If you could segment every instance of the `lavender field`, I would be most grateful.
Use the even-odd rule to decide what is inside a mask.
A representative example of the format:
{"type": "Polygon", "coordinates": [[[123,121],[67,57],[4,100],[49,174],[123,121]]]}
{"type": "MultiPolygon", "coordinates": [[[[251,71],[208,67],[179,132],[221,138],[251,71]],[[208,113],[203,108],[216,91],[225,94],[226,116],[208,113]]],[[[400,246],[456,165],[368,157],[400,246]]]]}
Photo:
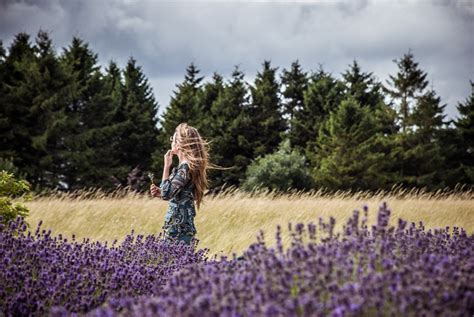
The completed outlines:
{"type": "Polygon", "coordinates": [[[67,316],[76,315],[99,316],[370,316],[471,316],[474,311],[474,237],[462,228],[426,229],[423,223],[410,223],[399,218],[395,226],[390,225],[391,209],[385,203],[379,207],[376,224],[367,225],[368,208],[353,213],[340,232],[335,230],[336,222],[334,218],[307,223],[288,224],[291,234],[291,244],[283,248],[281,236],[282,228],[276,227],[276,237],[266,237],[262,232],[240,257],[210,256],[208,251],[197,246],[175,245],[161,241],[160,236],[145,236],[132,232],[120,243],[92,242],[86,238],[80,241],[53,234],[39,226],[29,229],[22,218],[0,228],[0,300],[1,314],[7,316],[67,316]]]}

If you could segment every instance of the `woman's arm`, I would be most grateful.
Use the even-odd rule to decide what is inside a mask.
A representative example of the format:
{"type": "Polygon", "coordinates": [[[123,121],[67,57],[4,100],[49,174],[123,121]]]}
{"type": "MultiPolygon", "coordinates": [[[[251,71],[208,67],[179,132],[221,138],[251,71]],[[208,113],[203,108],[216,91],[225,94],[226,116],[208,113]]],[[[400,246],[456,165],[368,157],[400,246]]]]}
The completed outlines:
{"type": "Polygon", "coordinates": [[[172,158],[173,154],[171,150],[169,150],[165,153],[164,158],[164,164],[162,178],[162,182],[165,180],[169,178],[169,170],[172,164],[172,158]]]}
{"type": "Polygon", "coordinates": [[[169,170],[163,172],[163,177],[162,181],[160,185],[161,193],[161,199],[168,200],[176,196],[180,191],[188,182],[190,180],[189,175],[189,168],[187,164],[182,164],[170,178],[164,176],[169,174],[169,170]]]}
{"type": "Polygon", "coordinates": [[[169,172],[172,162],[172,151],[168,150],[164,156],[164,164],[161,184],[158,186],[154,185],[156,184],[151,184],[150,188],[150,192],[153,198],[154,197],[159,197],[163,198],[161,193],[162,189],[161,188],[165,180],[169,179],[169,172]]]}
{"type": "Polygon", "coordinates": [[[169,178],[169,169],[170,167],[165,165],[163,169],[162,180],[162,182],[167,179],[169,178]]]}

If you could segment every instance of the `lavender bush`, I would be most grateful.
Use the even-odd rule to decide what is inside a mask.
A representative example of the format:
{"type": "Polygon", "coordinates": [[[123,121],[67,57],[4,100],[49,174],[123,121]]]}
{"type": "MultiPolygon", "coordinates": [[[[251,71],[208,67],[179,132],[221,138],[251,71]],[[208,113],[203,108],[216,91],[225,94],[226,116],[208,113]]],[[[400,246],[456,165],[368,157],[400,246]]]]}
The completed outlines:
{"type": "Polygon", "coordinates": [[[262,232],[257,243],[250,246],[244,255],[244,261],[223,258],[219,261],[206,261],[181,269],[152,297],[144,297],[138,300],[125,299],[90,312],[88,316],[109,316],[115,314],[126,316],[365,316],[470,316],[474,311],[474,279],[473,236],[468,236],[463,229],[455,228],[450,232],[449,228],[426,231],[422,223],[409,225],[400,219],[397,227],[388,227],[390,211],[385,204],[379,209],[377,225],[367,228],[367,208],[364,208],[364,218],[359,220],[359,212],[355,211],[341,234],[334,234],[335,221],[331,218],[327,224],[320,219],[318,225],[314,224],[290,226],[293,238],[292,244],[287,250],[283,249],[278,228],[276,249],[267,247],[262,232]]]}
{"type": "Polygon", "coordinates": [[[27,227],[22,217],[18,217],[15,222],[11,222],[6,226],[0,224],[0,315],[15,316],[33,316],[46,314],[55,306],[60,306],[70,312],[87,312],[106,301],[116,298],[155,294],[173,272],[189,264],[203,261],[206,257],[207,250],[195,250],[196,245],[172,244],[162,240],[161,235],[155,236],[135,235],[133,230],[119,246],[115,240],[110,247],[107,243],[92,242],[85,238],[82,242],[76,241],[74,235],[70,242],[60,234],[56,237],[51,237],[51,231],[42,230],[40,221],[34,233],[26,232],[27,227]]]}
{"type": "Polygon", "coordinates": [[[390,211],[384,203],[379,209],[377,225],[367,227],[367,211],[364,207],[362,218],[356,210],[339,234],[334,233],[335,221],[332,217],[328,222],[288,225],[293,239],[290,246],[283,248],[281,240],[281,228],[277,228],[276,247],[267,247],[262,231],[255,243],[244,252],[244,259],[222,257],[210,259],[205,257],[206,251],[197,251],[184,245],[179,246],[161,243],[152,236],[134,239],[129,237],[120,247],[73,242],[69,243],[57,238],[52,238],[46,233],[16,237],[7,229],[2,233],[0,244],[2,263],[0,279],[2,311],[7,315],[48,312],[54,316],[69,316],[81,312],[88,316],[341,316],[471,316],[474,310],[474,280],[473,235],[468,235],[462,228],[426,230],[421,222],[416,226],[399,219],[397,227],[389,226],[390,211]]]}

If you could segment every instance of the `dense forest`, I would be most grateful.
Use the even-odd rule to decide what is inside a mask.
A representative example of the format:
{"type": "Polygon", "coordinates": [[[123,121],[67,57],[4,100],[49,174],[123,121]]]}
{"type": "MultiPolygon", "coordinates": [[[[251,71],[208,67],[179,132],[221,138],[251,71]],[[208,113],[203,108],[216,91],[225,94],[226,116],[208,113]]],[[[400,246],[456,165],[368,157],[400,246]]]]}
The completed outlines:
{"type": "Polygon", "coordinates": [[[250,189],[260,186],[283,190],[290,187],[302,190],[324,188],[331,190],[368,190],[389,189],[396,185],[434,190],[462,185],[472,186],[474,178],[474,83],[469,81],[472,93],[456,105],[460,115],[453,120],[447,120],[441,100],[411,51],[393,61],[399,69],[383,84],[371,73],[363,71],[354,59],[339,79],[321,67],[309,71],[303,70],[297,59],[282,71],[265,60],[253,83],[246,82],[244,73],[236,66],[228,79],[215,72],[210,80],[205,80],[197,66],[191,63],[187,68],[182,82],[176,85],[173,95],[162,116],[158,117],[159,106],[144,72],[135,59],[131,57],[123,68],[111,61],[103,70],[98,63],[98,56],[84,40],[76,37],[58,55],[48,33],[40,30],[33,41],[27,33],[18,33],[8,48],[0,41],[0,168],[13,172],[29,181],[37,191],[50,189],[69,190],[97,187],[107,190],[128,186],[137,190],[145,190],[149,182],[145,175],[149,170],[161,176],[163,155],[170,146],[169,138],[178,124],[184,122],[196,127],[210,143],[212,163],[232,169],[210,171],[210,183],[213,190],[232,185],[250,189]]]}

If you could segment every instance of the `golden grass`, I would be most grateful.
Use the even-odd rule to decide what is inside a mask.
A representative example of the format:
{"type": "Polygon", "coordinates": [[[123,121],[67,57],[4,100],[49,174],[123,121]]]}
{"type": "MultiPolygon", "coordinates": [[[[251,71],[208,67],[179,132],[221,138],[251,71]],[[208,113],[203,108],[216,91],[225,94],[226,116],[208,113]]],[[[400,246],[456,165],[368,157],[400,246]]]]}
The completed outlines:
{"type": "MultiPolygon", "coordinates": [[[[239,254],[255,241],[260,228],[264,231],[267,243],[273,245],[275,241],[275,232],[277,224],[281,224],[283,231],[283,240],[285,244],[290,241],[287,229],[288,222],[317,223],[319,216],[326,220],[331,216],[336,219],[336,230],[340,230],[354,209],[362,210],[363,205],[367,204],[369,208],[369,224],[375,223],[378,209],[382,202],[386,202],[392,211],[391,224],[396,224],[398,218],[417,223],[422,220],[427,228],[462,227],[471,235],[474,230],[474,196],[472,191],[441,191],[434,193],[419,191],[408,192],[400,189],[395,191],[374,193],[360,192],[353,194],[345,192],[326,194],[320,191],[304,193],[294,191],[284,194],[269,192],[262,192],[255,194],[247,194],[234,189],[230,189],[214,197],[207,197],[196,217],[195,222],[198,231],[199,247],[210,249],[210,255],[230,255],[234,252],[239,254]]],[[[92,240],[109,241],[116,239],[121,241],[133,228],[137,234],[158,234],[161,230],[168,203],[156,198],[133,193],[106,195],[99,192],[83,192],[80,193],[44,196],[37,196],[26,204],[30,211],[27,220],[34,229],[39,221],[43,220],[42,229],[51,229],[54,235],[60,233],[69,238],[74,233],[80,240],[86,236],[92,240]]]]}

